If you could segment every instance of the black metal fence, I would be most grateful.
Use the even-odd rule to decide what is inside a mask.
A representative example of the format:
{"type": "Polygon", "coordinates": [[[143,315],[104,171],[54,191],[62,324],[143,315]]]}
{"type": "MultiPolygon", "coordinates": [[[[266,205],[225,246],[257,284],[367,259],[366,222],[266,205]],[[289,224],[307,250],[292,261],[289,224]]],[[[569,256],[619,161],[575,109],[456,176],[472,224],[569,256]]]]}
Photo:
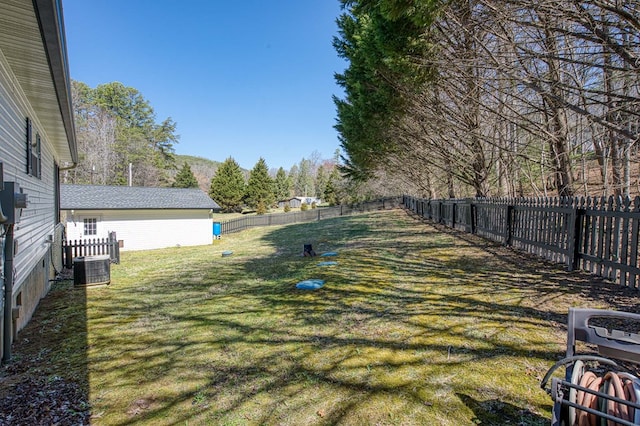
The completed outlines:
{"type": "Polygon", "coordinates": [[[73,258],[82,256],[109,255],[111,263],[120,263],[120,246],[115,232],[110,232],[108,238],[98,238],[81,240],[64,241],[62,245],[62,254],[64,261],[65,268],[73,268],[73,258]]]}
{"type": "Polygon", "coordinates": [[[296,223],[317,221],[342,216],[378,210],[397,208],[402,206],[402,197],[392,197],[369,202],[365,202],[353,205],[343,205],[332,207],[323,207],[304,211],[279,214],[254,215],[221,222],[221,234],[226,234],[240,231],[254,227],[260,227],[276,225],[284,225],[296,223]]]}
{"type": "Polygon", "coordinates": [[[403,205],[418,215],[437,223],[487,238],[565,265],[568,270],[582,269],[616,282],[621,285],[638,289],[640,272],[638,258],[640,219],[640,196],[634,200],[618,198],[576,198],[510,199],[504,198],[486,199],[430,200],[404,196],[403,205]]]}

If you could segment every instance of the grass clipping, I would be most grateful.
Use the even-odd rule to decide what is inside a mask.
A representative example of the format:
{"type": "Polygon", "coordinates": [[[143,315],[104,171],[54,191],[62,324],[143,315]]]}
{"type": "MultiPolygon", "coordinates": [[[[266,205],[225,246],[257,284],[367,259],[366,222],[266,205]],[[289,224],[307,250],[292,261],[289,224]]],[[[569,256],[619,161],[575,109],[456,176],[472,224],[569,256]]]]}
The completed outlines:
{"type": "Polygon", "coordinates": [[[29,373],[79,382],[91,407],[91,423],[101,425],[143,424],[156,425],[190,424],[295,425],[331,424],[548,425],[552,400],[539,386],[540,379],[565,350],[566,330],[562,328],[569,306],[634,310],[635,294],[580,273],[563,273],[561,267],[523,256],[473,236],[427,225],[398,210],[280,227],[261,228],[229,235],[209,246],[123,253],[121,265],[112,265],[110,287],[74,290],[69,283],[57,284],[26,329],[21,332],[15,345],[16,363],[31,361],[29,373]],[[339,264],[331,268],[317,267],[317,259],[301,257],[304,243],[312,243],[317,252],[339,251],[339,264]],[[323,288],[313,292],[296,291],[294,283],[314,277],[327,281],[323,288]],[[221,257],[224,250],[233,250],[234,256],[221,257]]]}

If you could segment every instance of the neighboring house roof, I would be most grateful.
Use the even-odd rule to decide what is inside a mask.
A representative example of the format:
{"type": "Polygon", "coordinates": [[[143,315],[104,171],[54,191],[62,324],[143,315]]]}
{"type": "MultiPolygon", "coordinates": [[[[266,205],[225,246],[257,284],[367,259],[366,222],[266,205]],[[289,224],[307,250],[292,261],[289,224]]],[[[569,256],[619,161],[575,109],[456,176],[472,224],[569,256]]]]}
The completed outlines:
{"type": "Polygon", "coordinates": [[[0,15],[3,21],[0,27],[0,50],[9,64],[14,74],[45,130],[48,141],[55,149],[61,167],[76,164],[78,159],[71,99],[70,84],[62,8],[59,0],[1,0],[0,5],[0,15]]]}
{"type": "Polygon", "coordinates": [[[65,210],[103,210],[126,209],[208,209],[219,210],[220,206],[205,193],[201,189],[137,187],[121,186],[79,185],[61,185],[60,199],[60,209],[65,210]]]}
{"type": "Polygon", "coordinates": [[[295,199],[299,200],[302,203],[309,203],[318,202],[321,200],[318,198],[309,196],[305,197],[301,196],[296,196],[298,197],[293,197],[292,200],[295,199]]]}
{"type": "Polygon", "coordinates": [[[308,197],[301,196],[297,196],[295,197],[289,198],[282,200],[277,201],[280,202],[286,202],[294,200],[298,200],[302,202],[306,202],[308,200],[312,201],[311,202],[315,201],[319,201],[320,199],[315,197],[307,196],[308,197]]]}

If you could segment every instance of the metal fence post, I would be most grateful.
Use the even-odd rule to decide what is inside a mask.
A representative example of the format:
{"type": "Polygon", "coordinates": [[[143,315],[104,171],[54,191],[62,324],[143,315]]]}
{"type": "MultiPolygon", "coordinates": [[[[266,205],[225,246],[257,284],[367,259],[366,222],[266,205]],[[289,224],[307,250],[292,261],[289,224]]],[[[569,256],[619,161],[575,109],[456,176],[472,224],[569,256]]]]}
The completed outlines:
{"type": "Polygon", "coordinates": [[[476,210],[476,206],[474,202],[470,202],[469,207],[469,220],[471,232],[472,234],[476,234],[477,231],[476,226],[476,214],[477,214],[476,210]]]}
{"type": "Polygon", "coordinates": [[[513,221],[514,211],[514,205],[506,205],[505,230],[505,237],[504,246],[511,246],[512,232],[513,221]]]}
{"type": "Polygon", "coordinates": [[[451,213],[451,228],[454,229],[455,229],[456,219],[457,207],[457,203],[455,200],[452,204],[451,213]]]}
{"type": "Polygon", "coordinates": [[[568,271],[573,271],[579,268],[580,252],[580,247],[582,239],[583,227],[582,225],[586,214],[586,210],[575,208],[571,214],[570,217],[568,233],[568,251],[569,255],[567,261],[567,267],[568,271]]]}

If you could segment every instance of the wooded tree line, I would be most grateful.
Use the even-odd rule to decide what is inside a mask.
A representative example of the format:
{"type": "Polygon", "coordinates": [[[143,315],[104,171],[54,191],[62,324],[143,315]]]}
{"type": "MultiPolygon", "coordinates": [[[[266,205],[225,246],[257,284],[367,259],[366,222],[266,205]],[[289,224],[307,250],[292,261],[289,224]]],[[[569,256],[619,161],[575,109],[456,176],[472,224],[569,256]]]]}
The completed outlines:
{"type": "Polygon", "coordinates": [[[344,171],[352,178],[365,182],[382,173],[403,181],[416,196],[432,197],[554,195],[569,196],[582,194],[625,195],[640,193],[638,150],[640,107],[640,2],[633,0],[456,0],[445,2],[433,0],[341,0],[345,11],[338,20],[339,32],[333,43],[339,55],[347,60],[350,66],[335,78],[345,91],[344,98],[335,98],[341,143],[345,153],[344,171]]]}
{"type": "Polygon", "coordinates": [[[241,212],[245,206],[255,210],[259,214],[265,213],[279,202],[298,196],[317,198],[330,205],[334,205],[346,200],[347,189],[344,181],[338,173],[337,164],[327,160],[318,163],[303,158],[299,164],[292,167],[288,173],[281,167],[274,173],[270,173],[265,160],[261,157],[249,173],[247,179],[236,161],[231,156],[218,168],[211,181],[209,195],[227,212],[241,212]]]}
{"type": "Polygon", "coordinates": [[[81,82],[72,81],[72,96],[78,146],[79,162],[76,168],[65,172],[63,180],[68,183],[110,185],[125,185],[130,183],[135,186],[168,186],[170,181],[169,172],[175,169],[174,146],[178,141],[175,122],[169,117],[160,122],[156,122],[156,117],[152,107],[139,91],[118,82],[103,84],[93,88],[81,82]]]}
{"type": "Polygon", "coordinates": [[[232,157],[220,165],[195,157],[189,157],[194,164],[194,170],[186,161],[177,165],[174,146],[178,141],[175,122],[169,117],[158,123],[152,107],[139,91],[118,82],[108,83],[91,88],[83,82],[72,81],[72,89],[79,157],[79,163],[76,168],[64,172],[63,181],[67,183],[84,184],[150,186],[199,187],[209,193],[226,211],[238,211],[244,207],[269,209],[278,201],[296,196],[307,196],[319,198],[331,204],[347,201],[360,201],[356,193],[338,173],[339,155],[337,151],[332,160],[323,159],[315,150],[308,159],[304,158],[287,172],[282,168],[269,170],[264,159],[260,159],[251,171],[242,170],[232,157]],[[202,170],[208,167],[212,170],[202,170]]]}

